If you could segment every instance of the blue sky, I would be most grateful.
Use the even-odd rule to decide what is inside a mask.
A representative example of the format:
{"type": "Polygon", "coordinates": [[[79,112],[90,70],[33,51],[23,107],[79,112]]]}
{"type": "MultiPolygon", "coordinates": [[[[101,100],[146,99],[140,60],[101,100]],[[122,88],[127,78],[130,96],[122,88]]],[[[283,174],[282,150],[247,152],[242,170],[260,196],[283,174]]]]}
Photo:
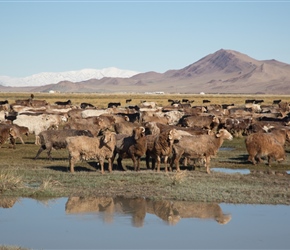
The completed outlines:
{"type": "Polygon", "coordinates": [[[221,48],[235,50],[259,60],[274,59],[290,64],[290,1],[161,1],[26,1],[0,0],[0,76],[22,77],[43,72],[59,72],[89,68],[101,69],[108,67],[114,67],[142,72],[153,71],[162,73],[170,69],[180,69],[197,61],[207,55],[215,52],[221,48]]]}

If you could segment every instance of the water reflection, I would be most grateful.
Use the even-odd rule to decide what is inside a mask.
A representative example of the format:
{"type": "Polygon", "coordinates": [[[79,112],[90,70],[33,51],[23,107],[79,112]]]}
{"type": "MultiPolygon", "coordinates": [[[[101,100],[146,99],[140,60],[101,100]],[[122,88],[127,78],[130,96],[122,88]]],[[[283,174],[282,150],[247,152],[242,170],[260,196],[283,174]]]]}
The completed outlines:
{"type": "Polygon", "coordinates": [[[129,199],[121,197],[114,198],[102,197],[70,197],[65,206],[66,214],[96,213],[102,213],[105,223],[112,223],[115,213],[131,215],[132,225],[136,227],[142,227],[144,224],[144,220],[147,213],[155,215],[161,219],[169,225],[175,225],[183,218],[189,218],[210,219],[214,220],[220,224],[227,224],[231,219],[231,215],[227,214],[224,214],[220,206],[215,203],[199,203],[179,201],[168,201],[164,200],[160,201],[154,201],[142,198],[129,199]]]}
{"type": "Polygon", "coordinates": [[[289,233],[290,229],[289,221],[290,215],[289,206],[275,205],[244,205],[182,202],[176,201],[154,201],[141,198],[129,199],[100,197],[102,198],[90,198],[78,197],[36,200],[25,198],[0,197],[0,245],[15,245],[32,249],[196,249],[289,249],[290,243],[289,233]]]}

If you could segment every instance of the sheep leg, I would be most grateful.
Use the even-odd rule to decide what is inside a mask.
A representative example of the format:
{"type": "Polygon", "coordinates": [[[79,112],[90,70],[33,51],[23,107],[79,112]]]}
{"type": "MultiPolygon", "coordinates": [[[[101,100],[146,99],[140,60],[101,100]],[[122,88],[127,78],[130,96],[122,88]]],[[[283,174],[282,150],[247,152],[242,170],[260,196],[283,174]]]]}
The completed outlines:
{"type": "Polygon", "coordinates": [[[210,170],[209,165],[210,167],[210,160],[211,160],[210,156],[206,156],[208,157],[205,157],[205,165],[207,173],[210,174],[211,173],[210,170]]]}
{"type": "Polygon", "coordinates": [[[168,172],[168,156],[165,156],[164,159],[165,168],[165,172],[168,172]]]}
{"type": "Polygon", "coordinates": [[[177,155],[173,161],[175,165],[177,173],[178,172],[180,171],[179,163],[180,157],[177,157],[177,155]]]}
{"type": "Polygon", "coordinates": [[[99,163],[101,167],[101,174],[104,174],[104,160],[99,160],[99,163]]]}
{"type": "Polygon", "coordinates": [[[40,137],[37,135],[35,135],[35,143],[36,145],[40,145],[40,137]]]}
{"type": "Polygon", "coordinates": [[[135,156],[136,155],[132,155],[131,157],[133,164],[135,172],[136,170],[137,172],[137,160],[135,156]]]}
{"type": "Polygon", "coordinates": [[[37,159],[43,150],[44,151],[46,149],[45,145],[42,145],[39,149],[35,157],[33,158],[36,159],[37,159]]]}
{"type": "Polygon", "coordinates": [[[118,165],[118,169],[123,169],[125,171],[128,169],[125,167],[123,167],[122,162],[122,158],[120,155],[117,160],[118,165]]]}
{"type": "Polygon", "coordinates": [[[256,161],[254,156],[253,155],[249,155],[248,160],[249,161],[253,163],[255,165],[256,165],[256,161]]]}
{"type": "Polygon", "coordinates": [[[26,144],[25,143],[22,137],[20,135],[19,138],[22,144],[26,144]]]}
{"type": "Polygon", "coordinates": [[[112,171],[112,162],[110,158],[108,160],[108,169],[111,174],[112,171]]]}
{"type": "MultiPolygon", "coordinates": [[[[148,154],[146,154],[146,165],[147,169],[150,169],[150,155],[148,154]]],[[[153,158],[152,160],[152,170],[153,168],[153,158]]]]}
{"type": "Polygon", "coordinates": [[[271,156],[268,156],[268,166],[271,167],[271,163],[272,159],[271,156]]]}
{"type": "Polygon", "coordinates": [[[73,173],[74,173],[74,161],[72,157],[70,155],[69,162],[70,172],[73,173]]]}
{"type": "Polygon", "coordinates": [[[51,159],[52,161],[51,152],[52,148],[50,148],[47,153],[47,155],[50,161],[51,159]]]}
{"type": "Polygon", "coordinates": [[[16,142],[15,138],[11,136],[10,138],[10,142],[12,146],[13,149],[17,148],[16,147],[15,141],[16,142]]]}
{"type": "Polygon", "coordinates": [[[160,163],[161,161],[160,156],[157,156],[157,172],[160,172],[160,163]]]}

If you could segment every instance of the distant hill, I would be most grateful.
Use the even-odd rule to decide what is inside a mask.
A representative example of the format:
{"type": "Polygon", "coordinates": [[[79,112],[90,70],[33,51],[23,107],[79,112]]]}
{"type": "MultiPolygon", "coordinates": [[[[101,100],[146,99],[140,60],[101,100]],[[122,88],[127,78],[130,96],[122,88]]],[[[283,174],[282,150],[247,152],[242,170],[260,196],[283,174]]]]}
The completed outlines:
{"type": "MultiPolygon", "coordinates": [[[[237,51],[221,49],[212,54],[206,56],[196,62],[178,70],[169,70],[164,73],[151,72],[141,73],[128,78],[114,77],[104,77],[101,79],[92,79],[78,82],[62,81],[56,84],[53,84],[30,88],[30,91],[41,92],[47,92],[51,90],[66,92],[135,92],[137,93],[162,91],[166,93],[198,93],[202,92],[209,93],[237,93],[252,94],[256,93],[275,94],[290,94],[290,65],[274,60],[265,60],[259,61],[237,51]]],[[[15,92],[18,88],[13,88],[15,92]]],[[[6,91],[9,91],[6,87],[6,91]]]]}
{"type": "Polygon", "coordinates": [[[100,79],[104,77],[118,77],[127,78],[140,73],[135,71],[119,69],[114,67],[108,67],[110,68],[98,69],[84,69],[76,71],[58,72],[45,72],[37,74],[30,76],[19,78],[4,76],[0,76],[0,84],[4,86],[16,87],[23,86],[41,86],[49,84],[53,84],[58,83],[62,81],[68,81],[77,82],[92,79],[100,79]]]}

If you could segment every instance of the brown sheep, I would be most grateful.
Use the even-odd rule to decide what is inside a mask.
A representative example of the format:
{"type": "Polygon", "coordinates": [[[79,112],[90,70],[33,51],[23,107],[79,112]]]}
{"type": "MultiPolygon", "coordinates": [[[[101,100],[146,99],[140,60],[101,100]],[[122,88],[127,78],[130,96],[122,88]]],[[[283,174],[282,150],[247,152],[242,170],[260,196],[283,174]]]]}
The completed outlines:
{"type": "Polygon", "coordinates": [[[11,143],[13,148],[15,149],[16,148],[15,143],[15,139],[17,135],[14,129],[14,128],[9,125],[1,125],[0,128],[0,146],[6,142],[6,141],[10,140],[10,144],[11,143]]]}
{"type": "Polygon", "coordinates": [[[116,146],[114,154],[112,159],[112,163],[114,161],[116,154],[118,154],[118,158],[117,160],[118,164],[118,168],[121,169],[125,170],[127,169],[122,166],[122,159],[125,158],[131,158],[133,162],[135,172],[140,170],[140,158],[144,155],[145,155],[147,147],[147,142],[145,134],[145,128],[141,126],[140,127],[136,127],[133,131],[133,135],[129,135],[119,134],[116,135],[116,146]]]}
{"type": "MultiPolygon", "coordinates": [[[[29,130],[28,128],[24,126],[20,126],[16,124],[6,124],[4,125],[12,128],[13,128],[14,132],[15,132],[15,136],[14,139],[17,140],[15,139],[19,138],[22,144],[25,144],[24,139],[23,141],[22,135],[24,135],[28,136],[29,134],[29,130]]],[[[1,123],[0,126],[2,125],[1,123]]]]}
{"type": "Polygon", "coordinates": [[[204,116],[202,115],[192,115],[188,116],[185,116],[179,120],[183,127],[196,127],[206,129],[212,129],[218,125],[219,124],[219,120],[218,117],[211,115],[204,116]]]}
{"type": "Polygon", "coordinates": [[[90,131],[86,130],[80,130],[69,129],[65,130],[49,130],[43,131],[39,134],[40,140],[40,145],[41,145],[34,159],[37,159],[41,153],[43,151],[47,149],[47,155],[50,160],[52,160],[51,154],[51,150],[54,149],[58,150],[59,149],[66,148],[67,144],[66,143],[66,139],[67,137],[78,136],[86,136],[93,137],[92,133],[90,131]]]}
{"type": "Polygon", "coordinates": [[[112,172],[112,158],[114,150],[116,143],[116,139],[115,134],[109,131],[105,131],[102,136],[94,137],[83,136],[71,137],[66,138],[67,148],[69,152],[69,162],[70,170],[73,174],[74,168],[75,163],[81,160],[87,160],[94,159],[98,160],[101,166],[101,173],[104,174],[104,164],[105,158],[108,162],[108,166],[109,172],[112,172]]]}
{"type": "Polygon", "coordinates": [[[259,133],[254,133],[248,136],[245,140],[246,148],[249,154],[248,161],[252,162],[255,166],[257,162],[261,162],[261,157],[266,156],[268,159],[268,165],[271,166],[271,162],[272,158],[279,162],[285,160],[286,156],[285,152],[284,145],[279,142],[279,138],[278,141],[273,133],[265,133],[257,132],[259,133]]]}
{"type": "Polygon", "coordinates": [[[177,171],[180,171],[179,165],[179,161],[183,155],[185,157],[188,159],[204,159],[204,165],[206,168],[207,173],[211,173],[209,168],[211,157],[216,155],[218,150],[222,146],[224,139],[232,140],[233,136],[225,129],[221,129],[218,133],[214,135],[210,134],[183,136],[178,142],[173,144],[173,158],[170,165],[171,169],[172,169],[174,163],[177,171]]]}
{"type": "Polygon", "coordinates": [[[128,121],[122,121],[124,122],[115,123],[114,126],[115,132],[118,134],[132,135],[133,133],[134,128],[141,126],[137,123],[133,123],[128,121]]]}
{"type": "Polygon", "coordinates": [[[162,133],[155,135],[146,135],[147,140],[146,161],[146,165],[148,170],[150,168],[149,163],[150,157],[152,157],[152,168],[154,171],[155,167],[155,162],[157,162],[157,172],[160,172],[160,169],[161,157],[165,157],[164,161],[165,165],[165,170],[167,173],[167,158],[171,155],[172,151],[172,146],[174,142],[174,140],[179,140],[181,137],[180,133],[175,129],[170,129],[172,130],[167,130],[162,132],[162,133]]]}

